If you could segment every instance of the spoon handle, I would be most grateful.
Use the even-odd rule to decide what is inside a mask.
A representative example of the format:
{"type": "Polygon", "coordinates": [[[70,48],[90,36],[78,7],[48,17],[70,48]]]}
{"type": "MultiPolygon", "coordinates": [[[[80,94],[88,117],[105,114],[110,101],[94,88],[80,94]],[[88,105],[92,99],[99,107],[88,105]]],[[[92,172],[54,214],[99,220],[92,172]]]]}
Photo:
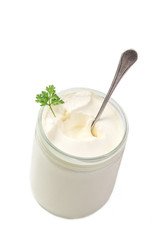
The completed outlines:
{"type": "Polygon", "coordinates": [[[125,51],[121,56],[118,66],[118,67],[113,80],[110,87],[108,92],[106,96],[98,113],[91,126],[91,128],[93,128],[96,122],[100,117],[104,109],[112,94],[117,85],[123,76],[127,71],[135,62],[137,59],[137,52],[133,50],[130,49],[130,50],[125,51]]]}

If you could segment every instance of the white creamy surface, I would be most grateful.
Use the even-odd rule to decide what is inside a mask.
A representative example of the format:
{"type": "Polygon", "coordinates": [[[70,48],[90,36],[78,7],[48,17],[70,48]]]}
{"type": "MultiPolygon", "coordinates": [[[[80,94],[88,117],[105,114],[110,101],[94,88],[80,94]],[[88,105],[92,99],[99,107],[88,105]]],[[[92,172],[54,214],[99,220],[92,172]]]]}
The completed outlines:
{"type": "Polygon", "coordinates": [[[42,124],[46,135],[53,145],[66,153],[77,156],[82,157],[94,157],[106,154],[115,148],[120,142],[123,136],[123,125],[122,120],[119,114],[116,110],[111,104],[107,104],[107,105],[100,119],[96,122],[93,132],[93,136],[90,130],[90,126],[96,115],[103,101],[103,99],[91,92],[87,91],[79,91],[59,96],[64,100],[64,104],[53,106],[53,109],[56,115],[56,119],[53,115],[51,111],[48,106],[45,107],[43,113],[42,124]]]}

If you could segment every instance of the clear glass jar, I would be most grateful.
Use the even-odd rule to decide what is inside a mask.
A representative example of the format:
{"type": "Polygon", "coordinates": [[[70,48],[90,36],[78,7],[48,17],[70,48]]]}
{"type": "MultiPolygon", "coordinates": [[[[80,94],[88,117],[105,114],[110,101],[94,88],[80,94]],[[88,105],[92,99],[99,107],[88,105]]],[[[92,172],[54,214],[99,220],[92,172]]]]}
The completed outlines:
{"type": "MultiPolygon", "coordinates": [[[[126,142],[128,133],[128,125],[126,116],[121,107],[112,99],[110,99],[110,103],[117,111],[121,117],[124,128],[123,138],[117,147],[107,154],[98,157],[90,158],[81,158],[66,153],[57,148],[49,141],[44,132],[42,125],[42,119],[43,107],[40,109],[37,122],[33,147],[33,151],[31,169],[31,185],[33,193],[36,199],[41,206],[53,214],[66,218],[78,218],[86,216],[96,211],[106,203],[110,196],[114,186],[122,157],[126,142]]],[[[59,95],[77,91],[81,91],[88,90],[103,98],[105,97],[105,94],[92,89],[82,88],[76,88],[63,91],[59,95]]]]}

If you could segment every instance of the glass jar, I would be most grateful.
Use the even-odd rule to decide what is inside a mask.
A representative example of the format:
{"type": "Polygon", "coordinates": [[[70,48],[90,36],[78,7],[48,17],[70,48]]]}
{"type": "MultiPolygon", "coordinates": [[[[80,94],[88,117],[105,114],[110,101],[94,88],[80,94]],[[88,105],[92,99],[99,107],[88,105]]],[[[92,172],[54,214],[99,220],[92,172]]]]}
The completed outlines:
{"type": "MultiPolygon", "coordinates": [[[[66,218],[78,218],[86,216],[94,212],[100,208],[106,203],[110,196],[114,186],[125,146],[128,133],[128,125],[126,116],[121,107],[112,99],[108,102],[114,107],[121,117],[124,128],[124,133],[121,141],[117,147],[107,154],[98,157],[90,158],[83,158],[74,156],[66,153],[57,148],[49,141],[44,132],[42,125],[42,115],[44,107],[40,109],[37,122],[33,147],[31,170],[31,185],[33,193],[36,199],[41,206],[53,214],[66,218]]],[[[76,88],[63,91],[58,95],[79,91],[83,91],[88,90],[101,97],[104,98],[105,94],[92,89],[82,88],[76,88]]]]}

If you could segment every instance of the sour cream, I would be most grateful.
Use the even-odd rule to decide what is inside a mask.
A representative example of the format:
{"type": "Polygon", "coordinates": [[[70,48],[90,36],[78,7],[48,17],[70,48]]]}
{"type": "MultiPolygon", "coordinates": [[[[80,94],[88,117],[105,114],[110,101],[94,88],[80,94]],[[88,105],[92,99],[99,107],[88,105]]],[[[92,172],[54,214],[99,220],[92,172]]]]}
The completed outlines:
{"type": "Polygon", "coordinates": [[[128,133],[128,125],[126,117],[121,107],[112,99],[111,99],[99,121],[96,124],[92,135],[90,130],[90,126],[98,111],[105,95],[103,93],[90,89],[74,88],[76,89],[68,89],[61,93],[60,97],[64,100],[64,104],[53,106],[56,118],[52,114],[51,110],[47,107],[40,109],[36,126],[33,147],[31,170],[31,184],[33,193],[36,199],[41,206],[50,212],[56,215],[67,218],[78,218],[83,217],[95,212],[105,204],[109,198],[113,190],[119,168],[125,147],[128,133]]]}
{"type": "Polygon", "coordinates": [[[103,101],[103,98],[87,90],[88,91],[81,91],[68,93],[60,96],[62,100],[63,98],[64,104],[57,105],[52,107],[55,113],[56,117],[55,118],[48,106],[44,108],[42,119],[42,125],[45,133],[50,142],[56,147],[62,151],[71,155],[79,157],[95,157],[100,156],[106,154],[114,149],[118,146],[120,142],[123,137],[124,132],[124,128],[122,120],[119,114],[115,108],[109,103],[107,105],[101,117],[97,122],[94,128],[92,133],[91,130],[91,125],[103,101]]]}

